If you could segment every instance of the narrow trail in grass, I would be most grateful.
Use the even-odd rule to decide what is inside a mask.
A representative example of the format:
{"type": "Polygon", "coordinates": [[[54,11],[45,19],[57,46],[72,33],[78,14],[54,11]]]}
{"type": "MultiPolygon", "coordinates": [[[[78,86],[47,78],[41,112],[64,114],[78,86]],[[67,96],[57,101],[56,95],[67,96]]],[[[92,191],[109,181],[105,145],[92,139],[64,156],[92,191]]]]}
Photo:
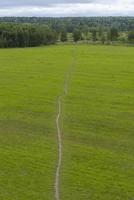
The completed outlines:
{"type": "Polygon", "coordinates": [[[60,200],[60,176],[62,161],[62,137],[60,121],[62,117],[62,104],[63,100],[66,96],[68,93],[69,85],[71,78],[72,75],[74,70],[76,60],[75,53],[75,48],[72,53],[72,61],[66,74],[64,85],[64,89],[62,94],[58,97],[58,113],[56,117],[57,136],[58,144],[58,157],[56,173],[55,180],[55,200],[60,200]]]}

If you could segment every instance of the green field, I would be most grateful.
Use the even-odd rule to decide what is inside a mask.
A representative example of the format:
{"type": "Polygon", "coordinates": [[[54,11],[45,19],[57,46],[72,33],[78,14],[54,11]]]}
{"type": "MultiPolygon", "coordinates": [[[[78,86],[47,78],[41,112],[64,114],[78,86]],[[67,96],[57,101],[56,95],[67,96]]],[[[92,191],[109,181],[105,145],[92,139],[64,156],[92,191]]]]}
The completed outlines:
{"type": "Polygon", "coordinates": [[[54,200],[54,182],[58,156],[57,151],[57,133],[55,121],[58,109],[57,98],[63,93],[64,83],[69,74],[68,84],[69,88],[68,94],[64,99],[62,109],[62,118],[61,123],[62,131],[63,153],[60,190],[61,192],[61,200],[134,200],[134,47],[93,46],[81,45],[76,46],[68,45],[46,47],[21,49],[1,49],[0,52],[0,200],[54,200]]]}

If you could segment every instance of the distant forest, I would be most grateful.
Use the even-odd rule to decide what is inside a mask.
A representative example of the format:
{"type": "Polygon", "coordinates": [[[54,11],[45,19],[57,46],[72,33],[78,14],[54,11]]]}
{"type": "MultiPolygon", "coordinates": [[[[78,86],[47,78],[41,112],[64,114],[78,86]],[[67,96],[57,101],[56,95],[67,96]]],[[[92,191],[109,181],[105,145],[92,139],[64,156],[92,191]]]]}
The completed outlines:
{"type": "Polygon", "coordinates": [[[45,45],[50,44],[54,44],[58,42],[87,42],[107,44],[111,44],[115,42],[121,43],[125,43],[134,44],[134,17],[69,17],[63,18],[31,17],[2,17],[0,20],[0,48],[15,47],[25,47],[45,45]]]}

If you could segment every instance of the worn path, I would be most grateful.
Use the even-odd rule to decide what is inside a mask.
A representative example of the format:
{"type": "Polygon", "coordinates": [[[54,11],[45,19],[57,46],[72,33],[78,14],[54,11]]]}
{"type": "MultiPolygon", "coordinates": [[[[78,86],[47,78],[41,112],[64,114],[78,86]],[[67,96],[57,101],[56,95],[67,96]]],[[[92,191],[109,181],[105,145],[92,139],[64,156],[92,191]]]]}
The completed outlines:
{"type": "Polygon", "coordinates": [[[75,50],[73,50],[72,56],[72,60],[71,65],[70,65],[65,78],[64,89],[63,94],[60,95],[58,99],[58,113],[56,117],[57,136],[58,144],[58,159],[56,172],[55,181],[55,200],[60,200],[60,175],[62,160],[62,140],[61,129],[60,122],[62,115],[61,117],[62,109],[62,101],[68,93],[69,84],[76,64],[75,65],[76,58],[75,54],[75,50]]]}

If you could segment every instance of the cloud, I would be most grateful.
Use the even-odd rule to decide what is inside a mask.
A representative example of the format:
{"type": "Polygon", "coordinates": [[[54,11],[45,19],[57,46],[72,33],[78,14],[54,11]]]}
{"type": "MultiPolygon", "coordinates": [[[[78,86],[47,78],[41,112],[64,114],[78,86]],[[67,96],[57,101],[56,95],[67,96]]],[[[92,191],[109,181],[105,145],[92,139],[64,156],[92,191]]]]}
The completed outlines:
{"type": "Polygon", "coordinates": [[[92,1],[88,0],[6,0],[2,1],[0,0],[0,7],[13,7],[18,6],[16,7],[20,6],[18,7],[23,6],[49,6],[57,4],[68,4],[72,3],[70,4],[81,3],[89,3],[92,1]]]}
{"type": "Polygon", "coordinates": [[[2,1],[0,0],[0,16],[50,16],[54,17],[67,16],[112,16],[110,15],[117,16],[122,16],[120,15],[127,16],[134,16],[134,0],[26,0],[28,1],[22,0],[8,0],[2,1]]]}

